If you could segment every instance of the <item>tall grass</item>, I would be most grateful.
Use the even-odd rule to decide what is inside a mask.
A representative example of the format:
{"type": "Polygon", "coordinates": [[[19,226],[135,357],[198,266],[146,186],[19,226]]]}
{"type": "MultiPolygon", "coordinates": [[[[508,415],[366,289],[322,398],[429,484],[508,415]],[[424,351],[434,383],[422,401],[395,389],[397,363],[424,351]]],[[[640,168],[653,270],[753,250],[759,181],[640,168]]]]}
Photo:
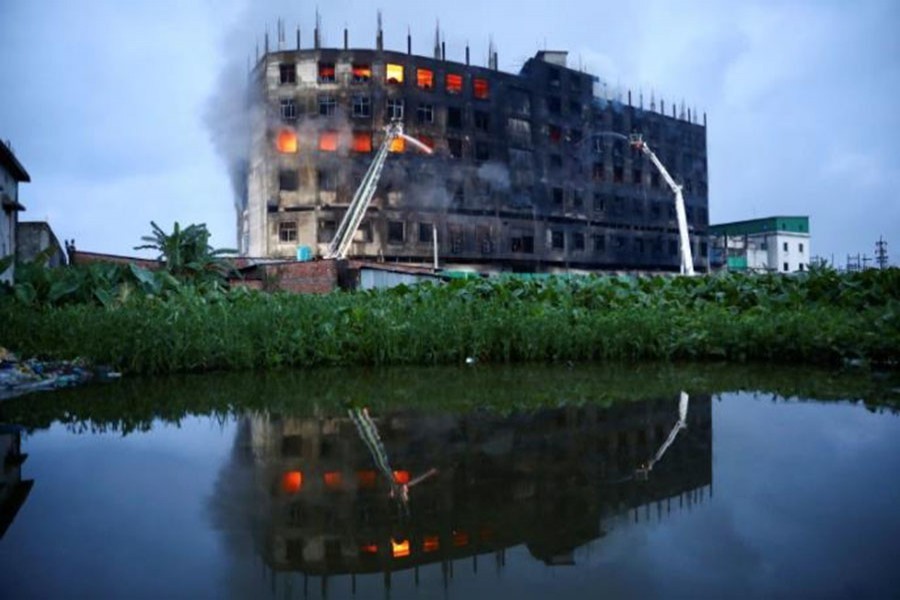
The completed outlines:
{"type": "Polygon", "coordinates": [[[701,278],[581,278],[457,280],[441,286],[426,284],[383,291],[304,296],[238,290],[209,297],[186,292],[163,297],[137,296],[115,306],[72,304],[55,307],[25,306],[8,297],[0,303],[0,343],[24,354],[59,358],[80,356],[132,372],[145,373],[258,369],[291,366],[417,364],[458,364],[469,358],[491,363],[668,360],[772,361],[827,365],[854,358],[896,366],[900,353],[900,270],[891,269],[851,274],[822,271],[799,277],[733,275],[701,278]]]}

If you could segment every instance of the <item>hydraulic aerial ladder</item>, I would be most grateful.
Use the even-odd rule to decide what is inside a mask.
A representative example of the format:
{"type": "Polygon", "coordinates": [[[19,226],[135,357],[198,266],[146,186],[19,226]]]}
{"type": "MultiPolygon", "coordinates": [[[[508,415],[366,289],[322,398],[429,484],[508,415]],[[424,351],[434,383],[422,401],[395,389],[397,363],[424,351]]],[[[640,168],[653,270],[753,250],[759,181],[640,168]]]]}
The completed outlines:
{"type": "Polygon", "coordinates": [[[657,168],[675,196],[676,214],[679,232],[681,256],[681,275],[694,276],[693,259],[682,192],[682,186],[676,183],[656,155],[643,140],[641,134],[633,134],[628,139],[631,146],[643,152],[657,168]]]}
{"type": "Polygon", "coordinates": [[[373,197],[391,146],[397,138],[401,138],[409,142],[427,154],[433,154],[432,149],[413,137],[405,134],[401,122],[394,120],[385,129],[385,137],[354,195],[348,208],[329,246],[324,258],[329,259],[344,259],[355,234],[364,217],[373,197]]]}

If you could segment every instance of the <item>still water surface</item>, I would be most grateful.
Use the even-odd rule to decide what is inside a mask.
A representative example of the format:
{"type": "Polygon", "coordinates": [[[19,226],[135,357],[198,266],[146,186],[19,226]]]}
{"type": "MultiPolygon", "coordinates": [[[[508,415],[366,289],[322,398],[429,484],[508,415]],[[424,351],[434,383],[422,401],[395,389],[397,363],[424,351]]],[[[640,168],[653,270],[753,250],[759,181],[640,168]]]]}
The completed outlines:
{"type": "Polygon", "coordinates": [[[895,411],[846,401],[782,398],[776,393],[730,392],[704,378],[598,377],[586,370],[534,369],[497,372],[425,371],[388,378],[339,375],[344,384],[322,384],[336,396],[322,401],[310,379],[223,385],[219,376],[114,385],[24,399],[0,408],[0,416],[15,416],[25,428],[19,443],[27,458],[19,467],[7,465],[0,558],[0,591],[7,598],[112,597],[366,598],[613,597],[885,597],[900,592],[895,554],[900,531],[900,420],[895,411]],[[7,491],[28,480],[35,482],[12,516],[7,491]],[[443,393],[453,393],[461,402],[443,401],[443,393]],[[434,388],[435,402],[422,397],[434,388]]]}

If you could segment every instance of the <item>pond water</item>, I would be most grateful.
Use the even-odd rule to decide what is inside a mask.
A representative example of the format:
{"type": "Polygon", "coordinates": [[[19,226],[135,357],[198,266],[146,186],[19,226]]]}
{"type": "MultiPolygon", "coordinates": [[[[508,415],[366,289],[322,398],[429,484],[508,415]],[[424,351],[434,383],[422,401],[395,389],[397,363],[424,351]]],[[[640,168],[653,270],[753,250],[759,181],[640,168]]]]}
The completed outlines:
{"type": "Polygon", "coordinates": [[[897,381],[791,370],[694,369],[671,367],[614,370],[586,368],[432,369],[263,375],[211,375],[119,383],[21,398],[0,405],[0,437],[8,456],[0,499],[0,591],[7,598],[116,597],[366,598],[629,597],[886,597],[900,591],[900,575],[893,553],[900,536],[900,425],[897,381]]]}

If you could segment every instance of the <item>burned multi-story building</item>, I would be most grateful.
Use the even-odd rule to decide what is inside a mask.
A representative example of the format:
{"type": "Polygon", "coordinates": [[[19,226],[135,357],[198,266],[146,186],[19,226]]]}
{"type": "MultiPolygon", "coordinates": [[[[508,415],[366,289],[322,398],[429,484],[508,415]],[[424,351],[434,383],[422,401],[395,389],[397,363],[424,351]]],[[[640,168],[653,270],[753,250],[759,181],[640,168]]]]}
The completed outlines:
{"type": "Polygon", "coordinates": [[[568,67],[566,52],[540,51],[515,74],[498,70],[496,52],[491,51],[487,68],[470,64],[468,47],[464,62],[447,61],[443,44],[436,41],[433,57],[413,55],[409,38],[406,53],[384,50],[380,30],[375,49],[349,49],[345,30],[343,48],[320,48],[317,31],[313,47],[295,49],[265,50],[250,73],[254,110],[245,195],[238,207],[239,246],[243,255],[258,257],[322,257],[354,193],[385,136],[385,125],[394,120],[402,121],[406,131],[434,150],[429,155],[398,139],[394,141],[375,195],[348,255],[408,263],[431,262],[436,247],[442,265],[470,265],[484,270],[546,272],[568,269],[678,270],[680,261],[674,195],[650,161],[622,136],[640,133],[683,187],[696,267],[706,267],[708,210],[705,118],[672,104],[625,94],[598,94],[600,83],[596,76],[568,67]]]}

